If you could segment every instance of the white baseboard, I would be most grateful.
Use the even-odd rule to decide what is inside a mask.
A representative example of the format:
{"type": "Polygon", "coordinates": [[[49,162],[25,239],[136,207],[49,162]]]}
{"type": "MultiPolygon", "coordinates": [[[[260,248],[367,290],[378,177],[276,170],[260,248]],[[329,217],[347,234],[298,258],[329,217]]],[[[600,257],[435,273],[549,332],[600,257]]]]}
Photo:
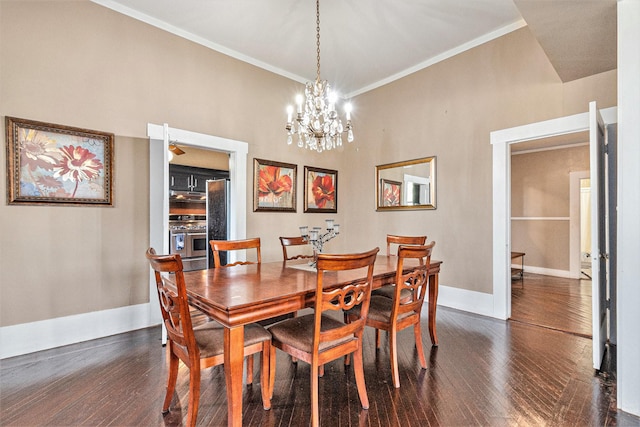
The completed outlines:
{"type": "MultiPolygon", "coordinates": [[[[578,271],[577,275],[567,270],[561,270],[551,269],[539,267],[527,266],[525,264],[524,269],[526,273],[530,273],[551,276],[565,278],[576,279],[580,279],[580,274],[578,271]]],[[[520,268],[519,265],[515,267],[520,268]]]]}
{"type": "Polygon", "coordinates": [[[53,319],[10,326],[0,327],[0,359],[17,356],[48,349],[104,337],[160,324],[160,318],[157,308],[148,303],[107,310],[57,318],[53,319]]]}
{"type": "Polygon", "coordinates": [[[493,294],[482,293],[480,292],[451,287],[445,286],[439,286],[438,305],[491,317],[496,317],[494,314],[494,301],[493,294]]]}
{"type": "MultiPolygon", "coordinates": [[[[138,305],[35,322],[4,327],[0,327],[0,359],[12,357],[81,342],[161,324],[157,308],[148,303],[138,305]]],[[[487,316],[494,317],[493,310],[493,295],[484,293],[445,286],[439,286],[438,305],[487,316]]],[[[426,303],[423,309],[427,310],[426,303]]]]}

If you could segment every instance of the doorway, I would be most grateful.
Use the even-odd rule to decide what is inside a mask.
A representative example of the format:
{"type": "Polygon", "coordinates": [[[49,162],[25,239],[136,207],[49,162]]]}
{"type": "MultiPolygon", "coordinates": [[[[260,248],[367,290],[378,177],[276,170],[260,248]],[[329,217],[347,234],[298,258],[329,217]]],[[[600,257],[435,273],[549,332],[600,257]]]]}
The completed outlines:
{"type": "MultiPolygon", "coordinates": [[[[591,280],[580,278],[581,236],[585,235],[581,226],[581,179],[589,179],[590,155],[587,131],[572,136],[578,142],[557,139],[551,147],[549,141],[536,141],[537,148],[511,147],[511,246],[513,250],[525,253],[525,275],[513,275],[511,285],[511,320],[537,326],[591,338],[592,334],[592,317],[591,280]]],[[[587,207],[591,207],[587,198],[587,207]]],[[[587,228],[587,237],[591,231],[587,228]]]]}
{"type": "MultiPolygon", "coordinates": [[[[150,186],[149,215],[150,227],[149,244],[161,253],[169,253],[169,234],[167,218],[169,217],[169,140],[180,141],[187,147],[191,146],[199,148],[223,152],[229,154],[230,200],[230,209],[234,215],[230,215],[229,234],[229,239],[241,239],[246,237],[247,197],[247,171],[248,143],[189,131],[169,127],[169,124],[159,125],[148,123],[147,128],[147,134],[149,138],[149,178],[150,186]]],[[[154,278],[150,271],[149,280],[149,291],[152,296],[156,291],[154,278]]],[[[157,298],[149,298],[152,306],[159,304],[157,298]]],[[[151,307],[152,313],[160,313],[159,307],[151,307]]]]}
{"type": "MultiPolygon", "coordinates": [[[[594,102],[589,105],[590,112],[492,132],[491,141],[493,149],[493,259],[493,287],[494,317],[505,319],[511,318],[511,278],[510,274],[511,228],[510,161],[511,145],[533,143],[541,139],[569,138],[577,133],[589,131],[591,141],[597,140],[592,136],[594,132],[602,132],[602,123],[612,124],[617,122],[617,111],[615,107],[599,111],[594,102]]],[[[597,326],[593,327],[594,348],[593,361],[594,368],[599,369],[603,350],[601,328],[597,326]]],[[[594,312],[594,317],[602,318],[600,310],[604,305],[600,297],[600,288],[595,276],[598,272],[594,270],[593,290],[594,312]]],[[[593,149],[597,144],[591,143],[593,149]]],[[[591,170],[598,170],[592,166],[591,170]]]]}

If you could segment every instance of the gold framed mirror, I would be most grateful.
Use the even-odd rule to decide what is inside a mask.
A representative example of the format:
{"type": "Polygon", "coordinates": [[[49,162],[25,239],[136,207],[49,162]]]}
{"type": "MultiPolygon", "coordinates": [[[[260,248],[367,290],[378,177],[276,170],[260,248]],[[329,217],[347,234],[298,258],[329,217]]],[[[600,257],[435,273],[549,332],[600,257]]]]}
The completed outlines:
{"type": "Polygon", "coordinates": [[[376,166],[376,211],[402,210],[436,209],[436,156],[428,157],[376,166]]]}

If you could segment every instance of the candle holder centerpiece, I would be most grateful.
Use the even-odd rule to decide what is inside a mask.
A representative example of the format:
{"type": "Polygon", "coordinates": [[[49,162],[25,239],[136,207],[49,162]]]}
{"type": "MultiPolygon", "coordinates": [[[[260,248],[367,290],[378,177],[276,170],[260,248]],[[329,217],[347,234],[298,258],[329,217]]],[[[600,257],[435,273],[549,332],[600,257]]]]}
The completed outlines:
{"type": "Polygon", "coordinates": [[[317,255],[323,251],[324,244],[335,237],[339,234],[339,224],[335,224],[333,219],[326,219],[326,232],[322,233],[321,231],[321,227],[313,227],[310,231],[308,226],[299,226],[301,235],[306,242],[312,245],[314,256],[314,260],[308,265],[315,267],[317,262],[317,255]]]}

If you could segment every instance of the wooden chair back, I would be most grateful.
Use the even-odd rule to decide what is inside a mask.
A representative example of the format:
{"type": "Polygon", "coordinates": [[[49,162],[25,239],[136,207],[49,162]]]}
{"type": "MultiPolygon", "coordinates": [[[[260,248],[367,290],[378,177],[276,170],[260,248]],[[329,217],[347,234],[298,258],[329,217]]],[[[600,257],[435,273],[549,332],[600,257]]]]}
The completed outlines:
{"type": "MultiPolygon", "coordinates": [[[[317,278],[313,348],[314,355],[323,344],[353,336],[361,340],[369,307],[373,277],[374,265],[379,248],[377,247],[367,252],[355,254],[318,254],[317,263],[317,278]],[[341,327],[322,332],[320,327],[321,319],[323,311],[349,310],[360,304],[360,317],[341,327]],[[367,268],[367,277],[339,288],[332,288],[330,284],[325,281],[326,274],[337,271],[367,268]]],[[[328,356],[323,358],[323,362],[332,360],[345,354],[343,349],[339,354],[334,357],[328,356]]]]}
{"type": "Polygon", "coordinates": [[[319,427],[318,376],[323,374],[323,364],[354,353],[354,371],[358,393],[363,408],[368,410],[369,404],[365,383],[362,356],[362,340],[366,318],[370,302],[374,263],[379,247],[364,253],[339,255],[327,254],[319,254],[317,260],[317,281],[314,313],[280,322],[270,328],[273,337],[272,341],[270,385],[270,390],[273,391],[275,372],[275,349],[279,348],[297,359],[303,360],[311,365],[311,427],[319,427]],[[347,310],[360,306],[362,314],[350,323],[344,323],[337,320],[333,316],[323,315],[324,311],[347,310]],[[355,279],[351,283],[339,287],[330,282],[336,275],[336,271],[366,269],[366,278],[362,278],[362,272],[354,275],[355,279]]]}
{"type": "Polygon", "coordinates": [[[407,236],[391,235],[387,234],[387,256],[397,255],[397,253],[391,253],[391,244],[400,245],[424,245],[427,239],[427,236],[407,236]]]}
{"type": "Polygon", "coordinates": [[[214,262],[214,267],[230,267],[238,265],[257,264],[261,264],[261,245],[260,238],[248,238],[250,239],[238,240],[210,240],[210,244],[213,252],[214,262]],[[256,249],[256,261],[238,261],[224,265],[221,265],[220,256],[220,251],[247,250],[250,249],[256,249]]]}
{"type": "Polygon", "coordinates": [[[393,325],[401,318],[404,322],[407,316],[412,316],[414,315],[419,317],[428,286],[430,261],[435,242],[431,242],[430,244],[417,246],[413,245],[408,246],[400,245],[398,248],[398,257],[396,274],[395,291],[393,299],[393,306],[391,314],[391,321],[393,325]],[[407,272],[403,273],[405,260],[408,259],[419,259],[419,265],[407,272]],[[406,296],[410,293],[410,297],[406,296]]]}
{"type": "Polygon", "coordinates": [[[285,261],[299,259],[309,259],[313,258],[313,254],[300,254],[289,256],[287,251],[287,247],[292,246],[299,246],[308,245],[308,243],[301,235],[296,237],[279,237],[281,243],[283,254],[283,260],[285,261]]]}
{"type": "Polygon", "coordinates": [[[178,352],[188,360],[192,355],[196,361],[199,357],[199,349],[195,340],[184,280],[182,259],[179,254],[163,255],[157,255],[153,248],[149,248],[145,254],[155,274],[155,279],[163,322],[167,332],[168,339],[174,343],[178,352]],[[176,291],[166,285],[164,274],[173,273],[176,291]]]}

